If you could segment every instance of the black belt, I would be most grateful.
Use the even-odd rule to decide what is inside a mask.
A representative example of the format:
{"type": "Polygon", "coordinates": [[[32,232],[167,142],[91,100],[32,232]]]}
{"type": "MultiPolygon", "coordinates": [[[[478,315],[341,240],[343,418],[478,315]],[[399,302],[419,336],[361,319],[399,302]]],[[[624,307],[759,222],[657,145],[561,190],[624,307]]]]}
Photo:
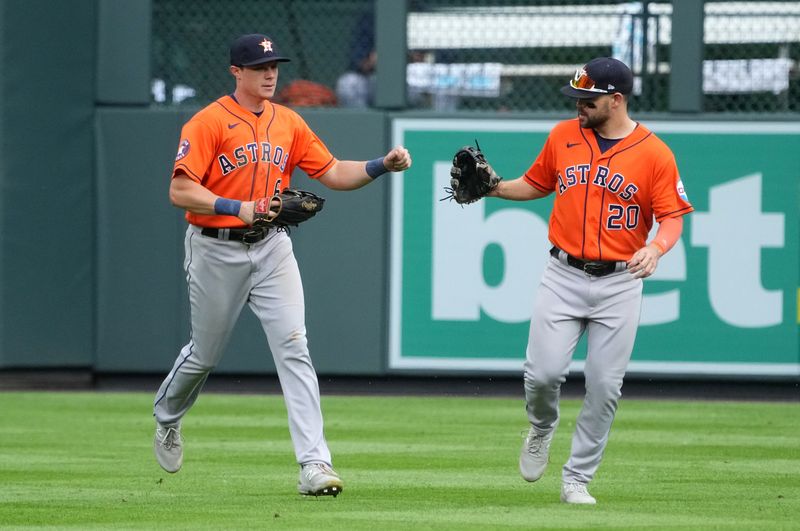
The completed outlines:
{"type": "Polygon", "coordinates": [[[252,244],[263,240],[269,232],[269,228],[265,227],[249,227],[245,228],[202,228],[201,233],[204,236],[210,237],[223,240],[236,241],[240,241],[247,244],[252,244]]]}
{"type": "MultiPolygon", "coordinates": [[[[585,261],[577,258],[565,253],[567,258],[567,264],[583,271],[587,274],[592,276],[601,277],[616,272],[618,262],[612,261],[585,261]]],[[[558,259],[561,251],[558,247],[553,246],[550,251],[550,255],[558,259]]]]}

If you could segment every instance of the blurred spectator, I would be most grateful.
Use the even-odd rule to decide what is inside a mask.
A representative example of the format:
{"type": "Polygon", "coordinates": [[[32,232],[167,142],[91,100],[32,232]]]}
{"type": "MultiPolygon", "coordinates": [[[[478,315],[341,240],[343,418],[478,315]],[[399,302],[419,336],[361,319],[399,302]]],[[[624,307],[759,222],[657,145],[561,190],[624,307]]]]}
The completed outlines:
{"type": "MultiPolygon", "coordinates": [[[[370,9],[361,15],[355,25],[349,58],[348,70],[338,78],[335,91],[339,106],[350,108],[368,108],[373,106],[376,84],[377,53],[375,47],[374,11],[370,9]]],[[[445,92],[428,87],[421,87],[409,84],[407,88],[408,105],[413,108],[428,108],[438,111],[453,111],[457,109],[461,100],[459,95],[445,92]]],[[[429,51],[408,51],[408,63],[434,63],[437,54],[429,51]]],[[[456,61],[452,54],[442,53],[439,62],[447,63],[456,61]]]]}
{"type": "Polygon", "coordinates": [[[359,108],[371,107],[374,101],[375,83],[375,70],[377,59],[377,53],[375,49],[374,12],[370,9],[359,18],[354,29],[348,66],[348,70],[339,77],[336,84],[336,94],[340,107],[359,108]]]}
{"type": "Polygon", "coordinates": [[[329,107],[337,105],[337,97],[331,89],[322,84],[302,79],[298,79],[290,83],[277,93],[273,100],[277,103],[293,107],[329,107]]]}

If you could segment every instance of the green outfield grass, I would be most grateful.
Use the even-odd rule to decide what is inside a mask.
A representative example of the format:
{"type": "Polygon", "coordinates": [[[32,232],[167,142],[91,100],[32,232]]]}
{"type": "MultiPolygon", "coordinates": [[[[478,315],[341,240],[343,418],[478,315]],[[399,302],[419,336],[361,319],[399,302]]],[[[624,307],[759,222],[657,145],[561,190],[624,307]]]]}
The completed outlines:
{"type": "Polygon", "coordinates": [[[568,506],[559,502],[560,466],[565,462],[579,401],[562,402],[562,421],[552,447],[550,467],[542,481],[528,485],[517,473],[517,457],[526,423],[522,399],[323,396],[327,436],[346,489],[338,498],[306,498],[296,494],[296,470],[281,396],[203,394],[184,422],[185,454],[184,469],[174,476],[161,471],[152,454],[151,393],[74,393],[0,392],[0,528],[147,529],[318,529],[322,530],[453,529],[733,529],[800,529],[800,406],[796,403],[756,403],[624,400],[621,404],[603,464],[590,489],[599,502],[596,507],[568,506]]]}

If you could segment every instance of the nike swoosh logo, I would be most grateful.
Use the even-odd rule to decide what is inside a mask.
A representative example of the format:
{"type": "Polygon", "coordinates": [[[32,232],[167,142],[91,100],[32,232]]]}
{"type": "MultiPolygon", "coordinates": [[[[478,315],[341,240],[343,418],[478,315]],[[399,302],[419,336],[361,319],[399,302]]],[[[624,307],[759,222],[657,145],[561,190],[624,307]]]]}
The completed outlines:
{"type": "Polygon", "coordinates": [[[580,145],[580,143],[573,143],[567,142],[566,146],[567,148],[571,148],[575,146],[580,145]]]}
{"type": "Polygon", "coordinates": [[[239,123],[231,123],[233,124],[228,124],[228,128],[231,129],[232,129],[239,125],[239,123]]]}

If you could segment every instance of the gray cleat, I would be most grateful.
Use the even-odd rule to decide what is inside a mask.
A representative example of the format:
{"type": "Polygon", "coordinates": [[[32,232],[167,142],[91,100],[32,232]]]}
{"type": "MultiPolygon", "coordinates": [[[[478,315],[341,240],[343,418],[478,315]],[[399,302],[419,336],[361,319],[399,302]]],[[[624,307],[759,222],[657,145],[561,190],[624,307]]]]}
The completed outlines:
{"type": "Polygon", "coordinates": [[[562,485],[560,498],[562,502],[572,504],[583,504],[592,505],[596,504],[596,499],[588,493],[587,486],[581,483],[563,483],[562,485]]]}
{"type": "Polygon", "coordinates": [[[302,466],[299,474],[298,487],[298,492],[304,495],[319,496],[328,495],[336,497],[343,489],[343,484],[339,476],[329,465],[322,463],[310,463],[302,466]]]}
{"type": "Polygon", "coordinates": [[[179,471],[182,465],[183,457],[183,439],[180,432],[180,427],[164,427],[157,424],[154,441],[154,452],[159,465],[166,471],[170,473],[175,473],[179,471]]]}
{"type": "Polygon", "coordinates": [[[521,475],[526,481],[533,482],[541,478],[544,473],[549,461],[549,451],[555,428],[545,435],[538,435],[533,427],[531,427],[526,437],[521,450],[519,462],[519,467],[521,475]]]}

